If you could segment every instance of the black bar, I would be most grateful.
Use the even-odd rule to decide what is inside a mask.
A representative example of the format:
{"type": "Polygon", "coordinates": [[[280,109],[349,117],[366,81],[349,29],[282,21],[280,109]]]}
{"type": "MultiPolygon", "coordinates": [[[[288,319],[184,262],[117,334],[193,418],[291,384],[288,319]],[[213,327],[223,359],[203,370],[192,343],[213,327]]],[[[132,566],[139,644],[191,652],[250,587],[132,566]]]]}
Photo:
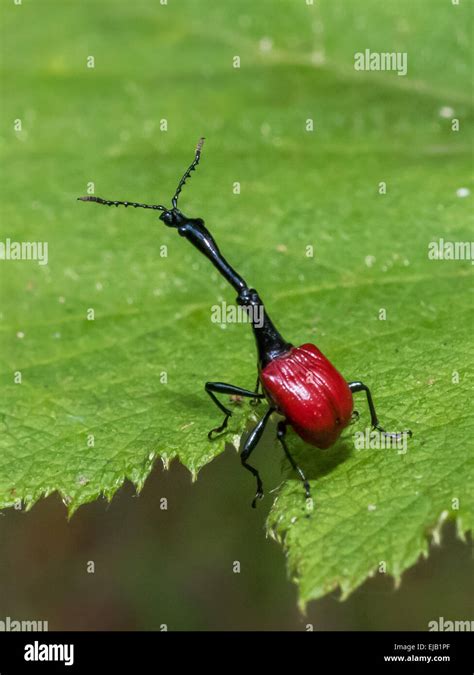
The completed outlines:
{"type": "Polygon", "coordinates": [[[314,673],[390,672],[411,673],[453,673],[460,675],[473,673],[472,632],[313,632],[303,630],[299,632],[184,632],[168,630],[161,632],[20,632],[0,633],[0,675],[14,675],[39,672],[46,673],[152,673],[182,671],[185,664],[194,672],[203,667],[220,671],[235,670],[240,662],[248,671],[268,672],[273,659],[278,659],[281,671],[293,672],[297,670],[314,673]],[[58,657],[73,658],[71,665],[56,661],[25,661],[25,655],[58,657]],[[66,650],[49,651],[49,645],[73,645],[73,652],[66,650]]]}

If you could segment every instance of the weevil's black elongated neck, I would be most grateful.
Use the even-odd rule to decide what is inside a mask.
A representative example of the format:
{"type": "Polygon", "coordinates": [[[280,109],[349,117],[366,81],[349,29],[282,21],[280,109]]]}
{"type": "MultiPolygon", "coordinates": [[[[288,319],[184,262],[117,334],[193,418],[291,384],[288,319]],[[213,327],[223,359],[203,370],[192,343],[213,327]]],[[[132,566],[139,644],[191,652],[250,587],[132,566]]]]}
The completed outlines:
{"type": "Polygon", "coordinates": [[[246,308],[251,322],[257,346],[259,367],[263,368],[275,358],[289,351],[292,345],[286,342],[275,327],[267,313],[263,303],[256,290],[249,287],[241,276],[234,270],[221,253],[214,239],[201,219],[190,219],[179,213],[180,222],[177,227],[179,234],[184,237],[209,259],[222,275],[233,287],[238,292],[237,303],[246,308]]]}
{"type": "Polygon", "coordinates": [[[178,227],[178,233],[186,238],[202,253],[207,257],[223,276],[233,287],[238,293],[247,287],[246,283],[240,275],[234,270],[221,253],[215,241],[201,219],[193,219],[178,227]]]}

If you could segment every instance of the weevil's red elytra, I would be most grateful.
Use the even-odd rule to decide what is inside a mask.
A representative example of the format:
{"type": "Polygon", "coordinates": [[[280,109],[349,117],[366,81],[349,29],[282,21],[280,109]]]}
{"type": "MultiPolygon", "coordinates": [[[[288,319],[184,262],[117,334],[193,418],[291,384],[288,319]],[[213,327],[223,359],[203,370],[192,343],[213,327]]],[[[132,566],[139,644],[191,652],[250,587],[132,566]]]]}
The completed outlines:
{"type": "Polygon", "coordinates": [[[322,449],[326,449],[335,443],[342,431],[350,423],[353,407],[353,399],[349,386],[344,378],[315,345],[307,343],[299,347],[293,347],[286,353],[273,359],[260,373],[260,379],[264,390],[278,412],[283,415],[299,436],[308,443],[322,449]]]}

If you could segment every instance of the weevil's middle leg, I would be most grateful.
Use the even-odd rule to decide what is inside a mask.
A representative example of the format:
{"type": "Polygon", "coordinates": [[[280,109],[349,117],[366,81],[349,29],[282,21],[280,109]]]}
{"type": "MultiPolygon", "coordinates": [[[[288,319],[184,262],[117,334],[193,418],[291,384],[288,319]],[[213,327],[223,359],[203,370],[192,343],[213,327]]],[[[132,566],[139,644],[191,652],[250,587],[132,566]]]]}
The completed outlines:
{"type": "Polygon", "coordinates": [[[397,439],[401,437],[404,433],[410,437],[412,436],[412,432],[409,430],[402,432],[387,432],[380,424],[378,419],[370,390],[365,384],[359,381],[355,381],[353,382],[349,382],[348,385],[352,393],[365,392],[366,395],[370,413],[372,427],[377,430],[385,436],[391,437],[397,439]]]}
{"type": "Polygon", "coordinates": [[[252,502],[252,507],[256,508],[257,499],[262,499],[264,495],[263,490],[263,485],[258,471],[253,467],[247,463],[247,460],[260,441],[262,435],[269,418],[275,410],[271,406],[250,433],[244,445],[244,447],[240,455],[242,466],[252,473],[256,477],[257,483],[257,490],[254,498],[252,502]]]}
{"type": "Polygon", "coordinates": [[[305,494],[307,500],[311,498],[310,486],[308,481],[303,471],[295,461],[290,453],[285,440],[286,430],[286,421],[280,421],[277,426],[277,438],[281,444],[285,453],[292,467],[298,474],[302,482],[305,489],[305,494]]]}
{"type": "Polygon", "coordinates": [[[211,430],[208,434],[208,438],[212,440],[214,434],[218,434],[225,430],[227,427],[229,417],[232,415],[232,411],[225,407],[217,398],[215,394],[237,395],[254,399],[258,398],[259,399],[265,398],[264,394],[259,394],[233,385],[220,382],[206,382],[205,386],[205,390],[217,406],[225,415],[223,423],[219,426],[211,430]]]}

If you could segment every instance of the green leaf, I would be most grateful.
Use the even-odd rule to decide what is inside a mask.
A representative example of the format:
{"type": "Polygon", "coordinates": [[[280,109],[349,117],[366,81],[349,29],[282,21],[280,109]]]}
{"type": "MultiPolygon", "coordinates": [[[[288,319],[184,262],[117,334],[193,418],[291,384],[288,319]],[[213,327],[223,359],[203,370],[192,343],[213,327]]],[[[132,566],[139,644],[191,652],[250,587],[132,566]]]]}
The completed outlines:
{"type": "Polygon", "coordinates": [[[289,436],[290,447],[311,478],[315,511],[306,514],[301,484],[288,472],[269,515],[268,530],[285,544],[291,574],[299,584],[301,605],[339,586],[345,596],[380,568],[397,578],[426,551],[428,539],[446,518],[457,519],[460,535],[473,527],[472,423],[466,406],[472,375],[472,261],[429,260],[429,242],[472,240],[472,196],[460,188],[472,189],[472,104],[468,93],[470,8],[439,0],[383,3],[370,0],[304,3],[238,0],[221,3],[98,3],[92,18],[81,4],[55,1],[3,7],[2,83],[4,88],[1,241],[48,241],[49,262],[1,261],[1,383],[0,507],[33,503],[57,490],[71,512],[102,494],[110,499],[127,478],[140,489],[157,458],[181,461],[194,476],[232,441],[236,447],[253,409],[237,404],[228,435],[212,444],[206,434],[221,419],[203,390],[205,380],[222,380],[252,389],[255,379],[255,350],[248,326],[212,323],[212,305],[234,301],[234,294],[186,242],[145,211],[106,208],[74,201],[93,182],[97,196],[150,202],[168,202],[201,134],[207,137],[202,163],[181,194],[183,212],[203,217],[229,260],[261,293],[276,324],[293,344],[314,341],[348,379],[361,379],[371,387],[382,423],[389,428],[412,428],[414,435],[404,455],[392,450],[355,450],[352,435],[369,423],[364,399],[356,402],[362,418],[332,450],[320,451],[289,436]],[[366,50],[407,52],[409,73],[354,71],[354,53],[366,50]],[[452,118],[460,120],[459,131],[452,131],[452,118]]]}

